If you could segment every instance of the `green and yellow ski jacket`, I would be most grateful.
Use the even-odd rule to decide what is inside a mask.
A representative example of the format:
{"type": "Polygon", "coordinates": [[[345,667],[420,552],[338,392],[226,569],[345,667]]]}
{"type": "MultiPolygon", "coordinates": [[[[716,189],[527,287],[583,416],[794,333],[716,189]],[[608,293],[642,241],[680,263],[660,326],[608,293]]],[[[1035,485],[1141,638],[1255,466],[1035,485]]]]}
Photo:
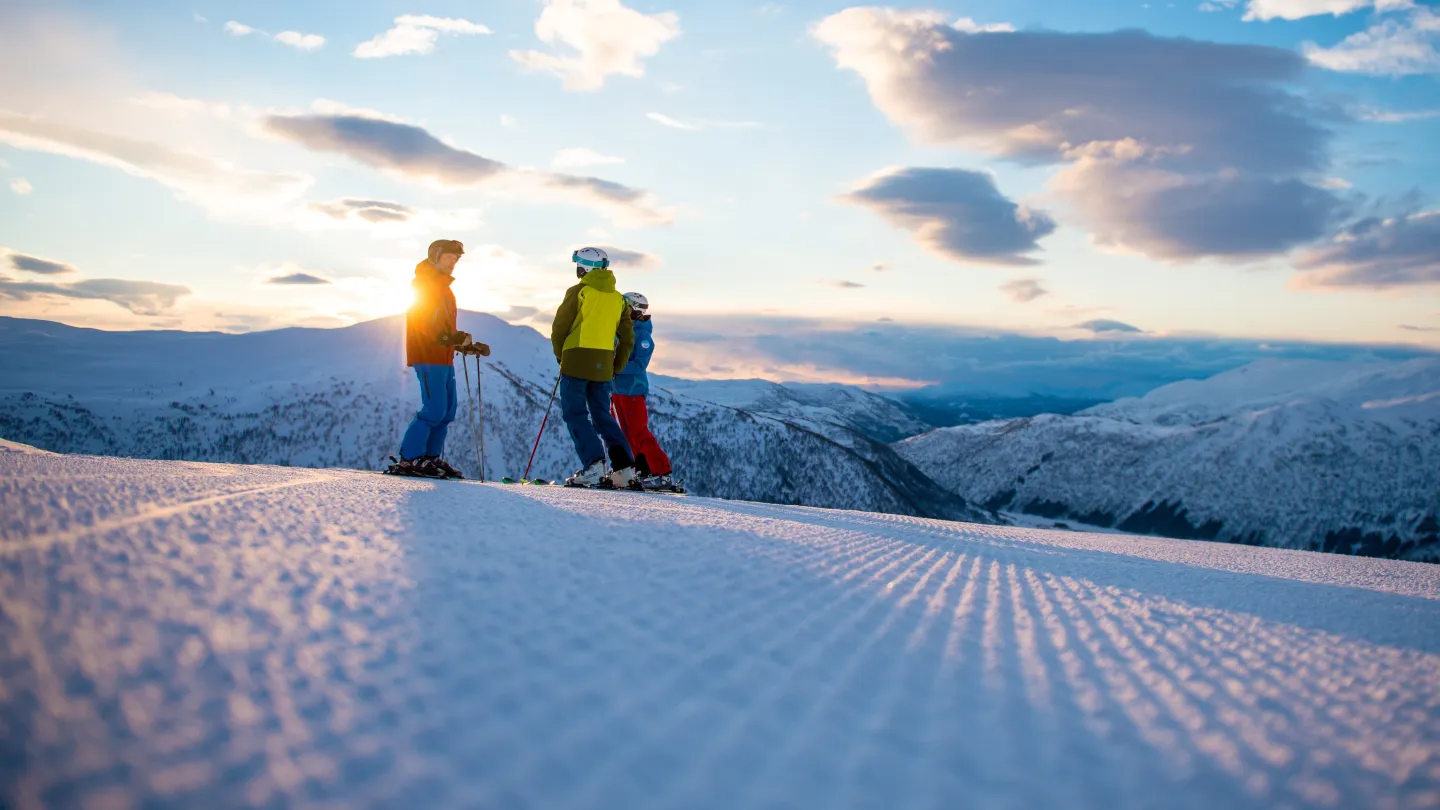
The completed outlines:
{"type": "Polygon", "coordinates": [[[588,272],[580,282],[569,289],[556,314],[552,327],[552,345],[562,373],[568,376],[598,382],[609,382],[627,364],[634,342],[633,329],[628,306],[622,294],[616,291],[614,274],[608,269],[596,269],[588,272]]]}

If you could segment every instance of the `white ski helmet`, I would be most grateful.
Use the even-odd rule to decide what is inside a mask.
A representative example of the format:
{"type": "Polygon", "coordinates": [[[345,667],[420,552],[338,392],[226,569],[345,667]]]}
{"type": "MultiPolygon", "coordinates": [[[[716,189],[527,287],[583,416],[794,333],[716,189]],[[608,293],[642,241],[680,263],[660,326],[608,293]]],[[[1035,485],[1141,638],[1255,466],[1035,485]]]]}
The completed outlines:
{"type": "Polygon", "coordinates": [[[634,310],[636,310],[643,314],[648,313],[648,300],[644,295],[637,292],[628,292],[623,294],[630,307],[634,310]]]}
{"type": "Polygon", "coordinates": [[[607,253],[602,249],[594,247],[584,247],[572,253],[572,260],[576,266],[577,277],[582,277],[591,270],[608,268],[610,263],[607,253]]]}

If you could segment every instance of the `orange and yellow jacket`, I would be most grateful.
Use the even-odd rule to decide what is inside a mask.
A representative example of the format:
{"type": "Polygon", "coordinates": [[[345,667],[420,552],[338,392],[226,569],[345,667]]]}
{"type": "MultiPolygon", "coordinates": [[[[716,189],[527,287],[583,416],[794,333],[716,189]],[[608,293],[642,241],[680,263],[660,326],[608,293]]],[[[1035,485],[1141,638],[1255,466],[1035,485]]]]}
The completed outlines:
{"type": "Polygon", "coordinates": [[[453,276],[440,272],[428,259],[417,264],[412,285],[415,292],[414,302],[406,313],[406,345],[407,365],[428,364],[453,365],[454,349],[447,343],[457,328],[457,314],[456,301],[451,287],[453,276]]]}

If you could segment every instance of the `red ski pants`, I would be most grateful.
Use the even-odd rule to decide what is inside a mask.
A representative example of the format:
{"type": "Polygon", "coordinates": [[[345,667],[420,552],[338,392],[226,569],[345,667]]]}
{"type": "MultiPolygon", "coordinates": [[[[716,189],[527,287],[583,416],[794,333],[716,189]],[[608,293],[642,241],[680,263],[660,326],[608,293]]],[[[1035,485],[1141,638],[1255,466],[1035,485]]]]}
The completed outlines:
{"type": "Polygon", "coordinates": [[[643,473],[648,467],[649,473],[659,475],[672,473],[671,462],[648,426],[648,411],[645,396],[612,395],[612,403],[615,414],[630,446],[637,465],[643,473]]]}

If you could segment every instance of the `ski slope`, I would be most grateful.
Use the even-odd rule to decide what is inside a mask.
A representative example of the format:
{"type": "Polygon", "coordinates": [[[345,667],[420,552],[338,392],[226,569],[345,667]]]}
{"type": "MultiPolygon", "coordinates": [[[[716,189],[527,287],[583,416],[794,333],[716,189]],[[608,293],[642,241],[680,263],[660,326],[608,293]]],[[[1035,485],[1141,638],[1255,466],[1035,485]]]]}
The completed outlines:
{"type": "Polygon", "coordinates": [[[1409,562],[1142,537],[1058,532],[694,498],[389,478],[375,473],[22,453],[0,451],[0,807],[51,807],[918,808],[1417,808],[1440,804],[1440,567],[1409,562]]]}

